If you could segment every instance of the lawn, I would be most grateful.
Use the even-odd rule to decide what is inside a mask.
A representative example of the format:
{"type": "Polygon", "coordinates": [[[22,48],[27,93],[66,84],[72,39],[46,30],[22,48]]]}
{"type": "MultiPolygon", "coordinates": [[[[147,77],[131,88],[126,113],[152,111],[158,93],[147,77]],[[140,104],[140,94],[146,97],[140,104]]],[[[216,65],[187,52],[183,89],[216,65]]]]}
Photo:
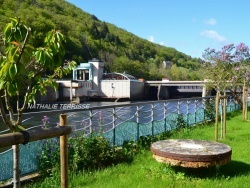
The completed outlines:
{"type": "MultiPolygon", "coordinates": [[[[164,164],[156,162],[152,157],[152,153],[148,150],[141,151],[130,164],[119,164],[102,170],[74,175],[70,174],[69,181],[69,187],[82,188],[80,187],[91,188],[142,188],[146,187],[159,188],[173,187],[178,188],[196,188],[212,188],[220,187],[227,188],[238,188],[250,187],[250,150],[248,146],[250,142],[250,122],[246,121],[242,121],[242,114],[235,112],[228,116],[227,124],[226,139],[217,141],[229,145],[232,149],[232,161],[226,165],[209,168],[196,169],[176,168],[170,167],[164,164]]],[[[168,138],[197,139],[214,141],[214,128],[213,123],[209,125],[198,125],[191,129],[183,129],[175,132],[168,138]]],[[[52,178],[48,178],[33,184],[27,184],[23,187],[60,187],[60,174],[52,178]]]]}

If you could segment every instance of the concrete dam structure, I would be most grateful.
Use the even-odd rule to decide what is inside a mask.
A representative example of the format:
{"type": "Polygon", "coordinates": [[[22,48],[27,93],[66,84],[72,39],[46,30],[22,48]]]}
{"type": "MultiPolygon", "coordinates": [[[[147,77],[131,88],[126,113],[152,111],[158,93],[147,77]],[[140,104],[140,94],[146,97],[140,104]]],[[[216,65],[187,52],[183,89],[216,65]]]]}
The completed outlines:
{"type": "Polygon", "coordinates": [[[163,80],[161,81],[145,81],[145,97],[146,99],[159,100],[173,99],[180,98],[203,97],[210,95],[212,96],[215,95],[215,90],[209,91],[206,90],[205,83],[204,81],[173,81],[163,80]]]}
{"type": "Polygon", "coordinates": [[[124,73],[104,73],[104,63],[97,59],[94,59],[87,62],[89,63],[80,63],[73,71],[73,79],[58,80],[57,82],[59,86],[57,91],[50,90],[46,96],[41,97],[41,101],[69,101],[78,103],[82,101],[91,100],[111,100],[115,101],[122,100],[162,100],[180,98],[195,97],[199,97],[206,96],[206,92],[205,83],[202,81],[171,81],[163,79],[162,81],[146,81],[143,79],[138,79],[131,75],[124,73]]]}

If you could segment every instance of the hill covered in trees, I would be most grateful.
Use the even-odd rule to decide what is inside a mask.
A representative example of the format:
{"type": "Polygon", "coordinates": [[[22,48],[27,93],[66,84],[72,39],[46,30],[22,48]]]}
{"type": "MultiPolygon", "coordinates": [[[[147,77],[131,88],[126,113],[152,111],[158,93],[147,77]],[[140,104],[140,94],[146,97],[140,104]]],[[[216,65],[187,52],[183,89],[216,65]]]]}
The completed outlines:
{"type": "MultiPolygon", "coordinates": [[[[90,59],[97,58],[105,62],[105,67],[107,72],[125,72],[139,78],[144,78],[148,80],[158,80],[166,77],[172,80],[198,80],[202,79],[201,75],[202,63],[201,59],[193,58],[173,48],[162,46],[141,38],[123,29],[119,28],[112,24],[100,20],[94,15],[92,15],[63,0],[0,0],[0,29],[2,30],[4,26],[9,20],[10,17],[19,17],[30,26],[35,37],[29,39],[34,46],[40,46],[43,42],[44,34],[54,28],[61,31],[65,36],[67,40],[65,45],[67,53],[64,59],[77,61],[77,63],[86,62],[90,59]],[[171,68],[163,68],[163,61],[171,63],[171,68]]],[[[0,53],[3,49],[3,45],[0,45],[0,53]]]]}

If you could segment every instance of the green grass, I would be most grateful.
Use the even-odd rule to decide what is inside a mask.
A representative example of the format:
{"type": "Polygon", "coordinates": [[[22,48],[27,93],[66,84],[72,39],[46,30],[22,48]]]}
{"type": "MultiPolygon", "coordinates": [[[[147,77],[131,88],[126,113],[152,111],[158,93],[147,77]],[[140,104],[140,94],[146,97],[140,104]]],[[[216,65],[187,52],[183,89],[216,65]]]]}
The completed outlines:
{"type": "MultiPolygon", "coordinates": [[[[219,142],[224,143],[232,147],[232,159],[230,163],[224,166],[198,169],[188,169],[177,167],[173,168],[161,163],[159,163],[154,160],[150,151],[146,150],[137,155],[131,164],[121,164],[97,171],[75,175],[70,174],[69,183],[69,187],[79,188],[83,187],[88,188],[141,188],[147,187],[158,188],[177,188],[181,187],[186,188],[215,188],[219,187],[226,188],[250,188],[250,151],[249,147],[250,139],[250,122],[246,121],[242,121],[242,115],[238,112],[236,113],[231,113],[227,121],[227,132],[225,140],[219,140],[219,142]]],[[[183,129],[172,134],[169,138],[196,139],[209,140],[214,141],[214,127],[212,123],[211,125],[199,125],[191,129],[183,129]]],[[[47,178],[44,180],[34,184],[26,185],[26,187],[51,187],[60,187],[60,174],[56,174],[51,178],[47,178]]]]}

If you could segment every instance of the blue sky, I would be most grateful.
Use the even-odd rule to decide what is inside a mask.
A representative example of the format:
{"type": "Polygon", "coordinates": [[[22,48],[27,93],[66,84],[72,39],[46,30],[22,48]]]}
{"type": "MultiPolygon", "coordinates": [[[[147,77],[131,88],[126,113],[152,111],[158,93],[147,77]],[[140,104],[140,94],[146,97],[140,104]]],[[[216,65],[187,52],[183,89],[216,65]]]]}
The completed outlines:
{"type": "Polygon", "coordinates": [[[202,52],[208,47],[220,50],[222,46],[231,43],[238,44],[242,42],[249,46],[250,44],[250,0],[153,0],[80,0],[66,0],[69,2],[80,8],[86,12],[95,15],[99,20],[111,23],[123,29],[149,41],[169,47],[173,47],[177,50],[193,57],[202,57],[202,52]]]}

